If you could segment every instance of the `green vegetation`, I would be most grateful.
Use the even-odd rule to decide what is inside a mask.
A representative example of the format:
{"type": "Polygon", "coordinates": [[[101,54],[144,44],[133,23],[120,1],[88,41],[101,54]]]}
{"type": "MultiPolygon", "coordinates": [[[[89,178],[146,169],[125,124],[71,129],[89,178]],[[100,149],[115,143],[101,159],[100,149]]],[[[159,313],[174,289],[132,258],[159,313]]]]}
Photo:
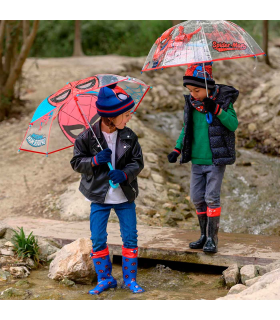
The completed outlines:
{"type": "Polygon", "coordinates": [[[19,228],[18,226],[19,232],[15,231],[13,232],[15,233],[12,239],[12,242],[14,246],[14,249],[17,254],[19,258],[32,258],[37,266],[39,263],[39,246],[37,240],[33,234],[32,235],[33,232],[30,233],[27,238],[26,238],[25,234],[23,230],[23,226],[22,228],[19,228]]]}
{"type": "MultiPolygon", "coordinates": [[[[98,55],[115,54],[129,56],[146,56],[157,38],[166,30],[172,26],[172,20],[118,20],[114,21],[106,20],[93,20],[89,21],[85,20],[81,24],[82,44],[83,50],[86,55],[98,55]]],[[[72,56],[74,39],[74,20],[58,21],[40,21],[39,29],[35,41],[31,50],[30,56],[37,57],[61,57],[72,56]]],[[[262,20],[233,20],[233,22],[244,28],[261,46],[262,43],[262,20]]],[[[272,20],[269,25],[270,31],[270,38],[280,36],[280,20],[272,20]]]]}

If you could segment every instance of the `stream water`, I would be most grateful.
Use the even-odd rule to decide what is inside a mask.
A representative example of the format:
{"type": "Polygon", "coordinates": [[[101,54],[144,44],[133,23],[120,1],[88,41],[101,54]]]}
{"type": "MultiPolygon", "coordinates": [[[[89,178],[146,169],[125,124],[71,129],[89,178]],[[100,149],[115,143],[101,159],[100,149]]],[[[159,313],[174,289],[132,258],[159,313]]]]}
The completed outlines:
{"type": "Polygon", "coordinates": [[[48,273],[48,266],[42,267],[40,269],[32,271],[30,276],[26,279],[20,280],[13,280],[7,283],[0,282],[0,292],[9,289],[9,290],[0,295],[0,299],[11,300],[19,299],[36,300],[173,300],[214,299],[226,295],[228,290],[225,287],[221,279],[221,270],[199,270],[201,266],[194,267],[190,270],[188,265],[184,264],[179,267],[180,270],[174,270],[161,264],[153,265],[140,262],[140,266],[137,278],[139,284],[147,291],[142,294],[134,294],[125,289],[121,289],[122,277],[122,271],[120,263],[113,263],[113,274],[119,283],[117,289],[111,289],[97,296],[89,295],[87,292],[97,284],[87,285],[74,284],[74,286],[68,287],[47,277],[48,273]]]}
{"type": "MultiPolygon", "coordinates": [[[[227,232],[259,234],[264,234],[269,235],[273,234],[280,235],[280,216],[279,212],[280,204],[280,158],[268,156],[248,149],[237,149],[237,159],[235,164],[227,167],[222,187],[221,196],[222,211],[220,227],[222,231],[227,232]]],[[[159,131],[170,136],[175,142],[181,132],[183,124],[183,111],[178,111],[174,112],[165,112],[142,115],[141,118],[146,125],[150,126],[159,131]]],[[[191,168],[190,164],[179,165],[178,162],[175,164],[166,164],[165,167],[168,173],[172,172],[171,177],[175,183],[180,183],[186,193],[189,194],[190,172],[191,168]]],[[[170,151],[175,146],[171,145],[170,151]]]]}

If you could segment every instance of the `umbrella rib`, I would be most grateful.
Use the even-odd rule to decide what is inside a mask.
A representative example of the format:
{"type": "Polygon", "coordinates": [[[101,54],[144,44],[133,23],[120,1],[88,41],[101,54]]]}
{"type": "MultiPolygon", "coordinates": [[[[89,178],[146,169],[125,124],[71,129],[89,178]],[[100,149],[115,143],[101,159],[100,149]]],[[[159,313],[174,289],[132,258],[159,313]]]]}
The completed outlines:
{"type": "Polygon", "coordinates": [[[238,28],[237,28],[232,24],[231,23],[232,26],[237,32],[244,40],[248,45],[250,50],[251,50],[252,54],[255,55],[254,51],[253,51],[249,42],[245,40],[241,33],[239,32],[238,28]]]}
{"type": "Polygon", "coordinates": [[[70,114],[69,114],[63,110],[59,111],[65,114],[74,119],[82,124],[83,124],[85,123],[81,121],[75,117],[70,114]]]}
{"type": "MultiPolygon", "coordinates": [[[[202,28],[203,33],[201,34],[203,34],[206,45],[206,47],[208,50],[210,57],[211,61],[212,59],[213,61],[211,53],[208,47],[208,43],[205,35],[204,28],[200,20],[199,20],[201,28],[202,28]]],[[[206,58],[205,60],[207,60],[206,58]]]]}
{"type": "MultiPolygon", "coordinates": [[[[223,42],[226,42],[223,37],[218,28],[217,26],[217,30],[223,42]]],[[[230,59],[232,56],[233,55],[230,55],[229,51],[225,51],[230,59]]]]}

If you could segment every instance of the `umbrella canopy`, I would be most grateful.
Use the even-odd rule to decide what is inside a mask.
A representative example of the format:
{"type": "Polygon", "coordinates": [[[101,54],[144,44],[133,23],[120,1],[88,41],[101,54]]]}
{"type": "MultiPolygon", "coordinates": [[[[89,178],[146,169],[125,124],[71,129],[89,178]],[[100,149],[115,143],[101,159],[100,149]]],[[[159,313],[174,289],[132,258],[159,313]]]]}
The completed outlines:
{"type": "Polygon", "coordinates": [[[133,113],[138,108],[142,100],[151,87],[147,85],[142,81],[128,76],[124,77],[118,75],[108,74],[100,74],[85,79],[68,83],[61,89],[44,100],[38,107],[35,112],[29,125],[19,150],[43,154],[47,155],[73,146],[76,138],[82,132],[94,124],[99,118],[96,107],[96,103],[99,91],[102,87],[117,83],[118,89],[131,96],[135,103],[135,105],[132,111],[133,113]]]}
{"type": "Polygon", "coordinates": [[[142,71],[154,70],[163,68],[215,61],[241,58],[250,57],[254,57],[265,54],[252,37],[241,27],[229,21],[219,20],[191,20],[179,24],[167,30],[156,40],[147,57],[144,65],[142,71]]]}

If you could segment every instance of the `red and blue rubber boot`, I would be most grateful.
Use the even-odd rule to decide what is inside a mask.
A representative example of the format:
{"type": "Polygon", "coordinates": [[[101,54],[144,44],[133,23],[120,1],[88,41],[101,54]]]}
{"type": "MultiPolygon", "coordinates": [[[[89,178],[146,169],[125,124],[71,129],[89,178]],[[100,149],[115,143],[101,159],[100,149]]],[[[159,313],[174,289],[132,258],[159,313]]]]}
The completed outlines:
{"type": "Polygon", "coordinates": [[[138,285],[136,281],[138,262],[138,248],[131,249],[122,247],[122,263],[123,277],[123,281],[122,288],[128,288],[134,293],[141,293],[145,291],[145,290],[138,285]]]}
{"type": "Polygon", "coordinates": [[[97,274],[97,286],[93,289],[88,292],[89,294],[93,295],[97,295],[106,290],[110,288],[114,288],[117,287],[117,282],[115,278],[111,275],[112,271],[112,264],[110,259],[108,247],[106,249],[99,251],[95,252],[91,251],[91,255],[95,268],[95,270],[97,274]]]}

